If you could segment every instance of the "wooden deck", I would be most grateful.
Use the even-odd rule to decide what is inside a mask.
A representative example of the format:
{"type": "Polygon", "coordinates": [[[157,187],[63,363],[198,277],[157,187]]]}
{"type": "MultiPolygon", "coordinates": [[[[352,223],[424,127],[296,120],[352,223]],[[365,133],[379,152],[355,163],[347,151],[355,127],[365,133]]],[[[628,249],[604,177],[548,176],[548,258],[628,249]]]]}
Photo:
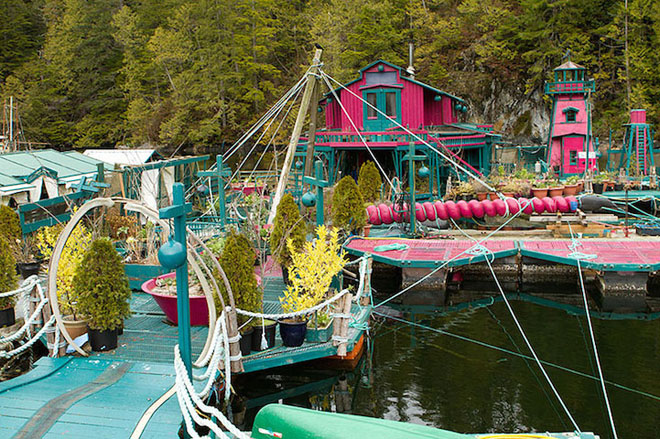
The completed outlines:
{"type": "MultiPolygon", "coordinates": [[[[164,315],[149,295],[142,293],[134,293],[131,305],[134,315],[125,322],[124,334],[120,336],[117,350],[104,353],[91,353],[89,357],[42,358],[37,361],[33,370],[17,378],[0,383],[0,438],[59,438],[82,439],[129,438],[147,410],[174,385],[173,348],[178,341],[177,327],[167,324],[164,315]]],[[[331,343],[306,343],[298,348],[284,348],[278,335],[274,348],[244,357],[245,373],[273,368],[326,357],[337,353],[331,343]]],[[[171,396],[154,413],[142,434],[140,439],[177,437],[181,416],[176,396],[171,396]]],[[[281,310],[278,298],[282,293],[284,285],[280,277],[272,277],[268,271],[263,279],[265,294],[264,308],[267,313],[275,313],[281,310]]],[[[193,357],[200,354],[206,339],[208,327],[192,327],[193,357]]],[[[349,331],[348,352],[352,349],[364,332],[353,327],[349,331]]],[[[358,323],[369,319],[370,308],[356,309],[358,323]]]]}

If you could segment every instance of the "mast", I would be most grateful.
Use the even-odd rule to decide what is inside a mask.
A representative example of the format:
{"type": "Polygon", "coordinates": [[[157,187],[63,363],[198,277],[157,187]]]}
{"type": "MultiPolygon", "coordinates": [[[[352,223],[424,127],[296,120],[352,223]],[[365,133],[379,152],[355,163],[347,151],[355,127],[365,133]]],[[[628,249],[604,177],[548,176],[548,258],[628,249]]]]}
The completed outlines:
{"type": "Polygon", "coordinates": [[[320,61],[322,50],[317,47],[311,68],[307,74],[307,80],[301,104],[294,127],[290,140],[275,194],[273,200],[267,223],[272,225],[276,212],[276,210],[282,197],[287,184],[288,177],[305,119],[316,83],[316,78],[319,73],[320,61]]]}

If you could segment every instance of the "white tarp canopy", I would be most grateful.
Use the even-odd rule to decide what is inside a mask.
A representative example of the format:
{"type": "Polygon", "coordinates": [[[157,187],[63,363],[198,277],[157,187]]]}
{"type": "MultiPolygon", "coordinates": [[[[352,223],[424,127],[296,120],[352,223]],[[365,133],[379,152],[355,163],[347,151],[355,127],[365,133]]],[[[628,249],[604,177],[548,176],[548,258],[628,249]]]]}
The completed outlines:
{"type": "Polygon", "coordinates": [[[155,149],[91,149],[84,151],[84,155],[111,165],[128,166],[140,165],[148,162],[152,157],[156,151],[155,149]]]}

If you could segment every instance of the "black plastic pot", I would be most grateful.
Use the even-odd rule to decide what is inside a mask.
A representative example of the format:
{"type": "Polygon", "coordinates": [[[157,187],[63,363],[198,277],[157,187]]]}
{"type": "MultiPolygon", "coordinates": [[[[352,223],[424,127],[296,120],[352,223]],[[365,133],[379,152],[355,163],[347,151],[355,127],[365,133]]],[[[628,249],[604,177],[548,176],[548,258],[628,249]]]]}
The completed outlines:
{"type": "Polygon", "coordinates": [[[2,327],[11,326],[15,324],[15,316],[14,309],[15,308],[12,307],[1,310],[0,311],[0,327],[2,327]]]}
{"type": "Polygon", "coordinates": [[[603,192],[603,187],[604,187],[603,183],[593,183],[593,192],[597,194],[602,194],[603,192]]]}
{"type": "Polygon", "coordinates": [[[17,266],[20,272],[21,276],[25,279],[33,275],[38,275],[40,269],[41,263],[39,262],[29,262],[27,263],[18,263],[17,266]]]}
{"type": "Polygon", "coordinates": [[[241,337],[239,342],[241,354],[242,356],[246,356],[251,353],[252,341],[252,336],[255,328],[249,327],[249,329],[241,330],[241,337]]]}
{"type": "Polygon", "coordinates": [[[282,265],[281,268],[282,274],[282,278],[285,285],[289,285],[289,273],[288,268],[282,265]]]}
{"type": "Polygon", "coordinates": [[[275,339],[277,322],[273,322],[262,327],[259,321],[259,324],[253,327],[254,329],[252,336],[252,342],[251,347],[252,351],[262,351],[261,346],[262,334],[264,332],[267,343],[267,349],[273,347],[275,343],[275,339]]]}
{"type": "Polygon", "coordinates": [[[117,331],[116,329],[108,330],[95,330],[88,327],[89,340],[93,351],[99,352],[111,350],[116,348],[118,339],[117,331]]]}
{"type": "Polygon", "coordinates": [[[622,183],[615,183],[614,186],[614,190],[617,191],[622,191],[624,188],[624,184],[622,183]]]}
{"type": "Polygon", "coordinates": [[[298,347],[302,345],[304,341],[307,330],[307,321],[299,322],[278,320],[280,328],[280,333],[282,340],[284,346],[291,347],[298,347]]]}

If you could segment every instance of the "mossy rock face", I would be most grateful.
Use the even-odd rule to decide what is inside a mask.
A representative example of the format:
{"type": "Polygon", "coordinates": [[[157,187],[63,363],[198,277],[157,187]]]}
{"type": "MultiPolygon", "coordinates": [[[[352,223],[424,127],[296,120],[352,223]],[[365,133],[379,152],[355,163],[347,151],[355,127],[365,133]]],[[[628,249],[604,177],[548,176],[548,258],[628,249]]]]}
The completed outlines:
{"type": "MultiPolygon", "coordinates": [[[[17,285],[18,279],[16,272],[16,262],[10,250],[7,240],[0,236],[0,293],[11,291],[15,289],[17,285]]],[[[8,308],[14,305],[15,301],[13,296],[8,297],[0,297],[0,310],[8,308]]]]}
{"type": "Polygon", "coordinates": [[[108,238],[94,240],[85,253],[77,269],[73,279],[73,287],[77,300],[77,311],[87,319],[90,328],[98,330],[110,330],[118,328],[124,319],[130,316],[130,302],[131,292],[121,257],[108,238]]]}
{"type": "MultiPolygon", "coordinates": [[[[249,240],[244,234],[233,231],[227,236],[220,262],[231,287],[235,302],[237,308],[253,312],[262,312],[263,295],[258,286],[254,272],[255,253],[249,240]]],[[[227,292],[221,279],[216,279],[226,304],[229,304],[227,292]]],[[[218,316],[222,312],[221,303],[218,298],[214,297],[218,316]]],[[[248,320],[245,316],[238,315],[240,325],[248,320]]]]}
{"type": "Polygon", "coordinates": [[[286,244],[287,239],[291,239],[295,249],[301,249],[305,241],[306,227],[297,205],[295,203],[291,194],[285,194],[278,205],[269,242],[271,252],[276,261],[284,266],[288,266],[291,262],[291,257],[286,244]]]}
{"type": "Polygon", "coordinates": [[[336,184],[332,202],[332,211],[333,225],[353,233],[358,232],[366,225],[366,213],[364,205],[364,199],[354,179],[349,176],[345,176],[336,184]]]}
{"type": "Polygon", "coordinates": [[[360,168],[358,179],[358,188],[362,194],[365,202],[375,202],[380,198],[382,182],[380,174],[373,161],[365,161],[360,168]]]}

